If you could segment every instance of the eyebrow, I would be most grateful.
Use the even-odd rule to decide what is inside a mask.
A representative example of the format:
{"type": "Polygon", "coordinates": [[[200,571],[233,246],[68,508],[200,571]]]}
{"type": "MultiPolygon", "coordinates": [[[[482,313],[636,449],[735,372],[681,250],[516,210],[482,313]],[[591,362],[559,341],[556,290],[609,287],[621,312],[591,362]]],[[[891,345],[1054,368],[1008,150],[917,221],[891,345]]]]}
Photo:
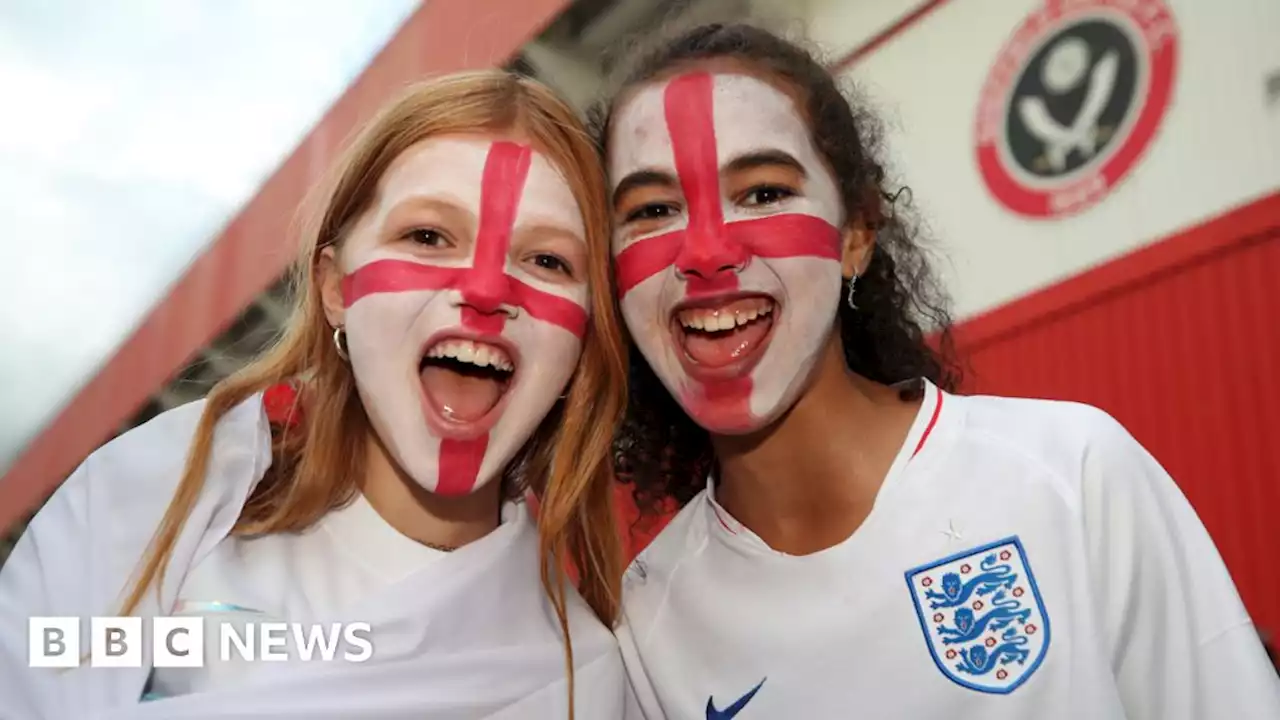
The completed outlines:
{"type": "MultiPolygon", "coordinates": [[[[802,177],[808,177],[804,167],[793,155],[780,150],[772,149],[745,153],[738,156],[725,166],[723,173],[741,172],[761,167],[780,166],[793,170],[802,177]]],[[[651,169],[646,169],[631,173],[620,181],[613,193],[612,201],[615,208],[626,194],[638,188],[649,186],[658,186],[669,189],[680,189],[680,184],[676,177],[670,173],[651,169]]]]}
{"type": "Polygon", "coordinates": [[[544,222],[541,222],[523,227],[514,227],[512,231],[512,239],[522,238],[526,236],[558,237],[572,241],[582,245],[586,245],[586,239],[574,230],[563,226],[544,222]]]}
{"type": "Polygon", "coordinates": [[[436,194],[410,194],[400,199],[385,210],[378,219],[378,226],[384,229],[389,226],[403,224],[406,220],[405,216],[412,217],[416,214],[424,212],[435,212],[443,220],[475,222],[475,214],[453,198],[436,194]]]}
{"type": "Polygon", "coordinates": [[[795,157],[783,151],[772,149],[745,153],[735,158],[724,167],[723,174],[741,172],[767,166],[783,166],[796,172],[802,177],[808,177],[804,167],[795,157]]]}
{"type": "Polygon", "coordinates": [[[649,186],[658,186],[669,189],[679,189],[679,183],[675,176],[666,172],[649,169],[645,169],[628,174],[618,184],[613,193],[612,201],[615,208],[626,194],[638,188],[649,186]]]}

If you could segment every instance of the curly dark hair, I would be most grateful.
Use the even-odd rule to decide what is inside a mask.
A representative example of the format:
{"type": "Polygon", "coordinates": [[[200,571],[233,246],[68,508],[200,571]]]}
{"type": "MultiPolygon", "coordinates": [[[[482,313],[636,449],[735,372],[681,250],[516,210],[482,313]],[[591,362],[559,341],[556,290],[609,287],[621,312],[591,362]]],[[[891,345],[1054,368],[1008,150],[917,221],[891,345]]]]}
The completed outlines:
{"type": "MultiPolygon", "coordinates": [[[[834,77],[807,49],[760,28],[744,24],[708,24],[688,30],[645,51],[624,64],[608,100],[591,111],[590,124],[603,152],[607,152],[612,106],[630,90],[679,68],[710,59],[731,58],[759,70],[764,77],[792,85],[803,100],[802,110],[810,124],[814,143],[836,177],[847,217],[861,219],[877,238],[867,268],[856,281],[855,311],[842,302],[839,307],[840,333],[849,370],[871,380],[889,385],[924,377],[948,391],[959,385],[961,371],[953,359],[948,300],[928,262],[917,223],[907,217],[910,189],[888,187],[884,165],[877,158],[881,133],[878,121],[863,103],[851,103],[840,90],[834,77]]],[[[663,509],[673,500],[682,506],[702,490],[715,461],[708,432],[696,424],[664,387],[633,343],[631,351],[630,404],[615,443],[615,461],[620,480],[633,484],[638,507],[647,512],[663,509]]]]}

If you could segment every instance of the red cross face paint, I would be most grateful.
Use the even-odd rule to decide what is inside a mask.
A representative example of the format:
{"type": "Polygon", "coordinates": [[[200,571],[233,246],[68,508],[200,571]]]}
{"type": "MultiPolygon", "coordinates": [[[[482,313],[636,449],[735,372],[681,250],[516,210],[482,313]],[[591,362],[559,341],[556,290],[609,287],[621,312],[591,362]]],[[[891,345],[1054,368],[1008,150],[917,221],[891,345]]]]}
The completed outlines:
{"type": "Polygon", "coordinates": [[[631,334],[653,369],[694,420],[714,433],[747,433],[769,424],[792,406],[809,383],[823,346],[833,327],[841,294],[841,231],[844,215],[836,183],[811,142],[809,130],[791,98],[769,84],[748,75],[691,73],[645,87],[625,102],[615,115],[608,159],[614,193],[617,224],[613,240],[622,310],[631,334]]]}
{"type": "Polygon", "coordinates": [[[577,365],[588,316],[585,230],[580,210],[568,183],[547,159],[523,145],[464,136],[441,136],[416,144],[399,157],[382,177],[374,204],[360,219],[341,249],[345,322],[350,360],[362,402],[376,432],[399,465],[425,489],[448,496],[469,493],[498,476],[556,403],[577,365]]]}

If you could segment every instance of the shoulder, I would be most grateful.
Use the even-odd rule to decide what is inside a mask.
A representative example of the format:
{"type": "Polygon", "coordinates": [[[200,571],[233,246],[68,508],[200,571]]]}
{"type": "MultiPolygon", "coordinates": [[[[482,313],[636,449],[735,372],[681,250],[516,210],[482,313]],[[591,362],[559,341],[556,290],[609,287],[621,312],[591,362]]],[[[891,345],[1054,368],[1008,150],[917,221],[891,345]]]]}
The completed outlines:
{"type": "Polygon", "coordinates": [[[682,564],[698,554],[705,545],[708,538],[707,517],[707,495],[705,489],[684,506],[631,563],[624,576],[623,591],[623,611],[629,623],[643,623],[647,608],[659,606],[673,576],[682,564]]]}
{"type": "MultiPolygon", "coordinates": [[[[59,489],[50,503],[78,499],[89,504],[86,509],[105,504],[115,505],[132,497],[148,505],[158,493],[166,503],[179,482],[207,402],[201,399],[167,411],[109,441],[90,455],[59,489]]],[[[225,475],[228,468],[260,474],[270,462],[270,435],[260,396],[255,394],[230,410],[216,424],[207,481],[213,482],[225,475]]]]}
{"type": "Polygon", "coordinates": [[[85,465],[97,468],[113,466],[128,466],[141,464],[145,461],[172,460],[171,456],[185,453],[194,435],[207,402],[202,399],[168,410],[114,438],[92,453],[85,461],[85,465]],[[139,453],[139,448],[146,448],[147,452],[139,453]]]}
{"type": "MultiPolygon", "coordinates": [[[[65,614],[100,614],[116,602],[159,526],[181,480],[191,442],[206,404],[198,401],[167,412],[109,442],[88,457],[57,490],[28,526],[10,560],[25,558],[28,573],[43,573],[38,589],[45,597],[39,605],[76,610],[65,614]]],[[[237,516],[247,492],[270,464],[270,441],[259,399],[255,396],[229,411],[215,429],[214,444],[200,496],[187,521],[193,529],[187,550],[194,550],[207,528],[237,516]]],[[[14,584],[30,583],[33,574],[13,580],[14,584]]],[[[186,567],[179,563],[177,570],[172,576],[183,577],[186,567]]],[[[35,584],[25,589],[35,594],[35,584]]]]}
{"type": "Polygon", "coordinates": [[[1077,402],[986,396],[951,396],[950,400],[960,407],[963,415],[962,443],[999,456],[1016,456],[1061,476],[1081,477],[1092,464],[1143,452],[1141,448],[1120,422],[1100,408],[1077,402]]]}
{"type": "Polygon", "coordinates": [[[1046,446],[1081,445],[1112,440],[1119,434],[1128,436],[1123,426],[1107,412],[1097,407],[1079,402],[979,395],[971,396],[954,396],[950,399],[963,403],[967,428],[994,438],[1000,438],[1037,448],[1046,446]]]}
{"type": "MultiPolygon", "coordinates": [[[[156,474],[169,475],[174,468],[180,470],[185,463],[208,402],[202,399],[168,410],[106,443],[86,459],[85,464],[95,470],[121,469],[144,477],[156,474]]],[[[213,454],[217,456],[233,450],[255,450],[271,441],[260,394],[256,394],[231,408],[215,425],[213,454]]]]}

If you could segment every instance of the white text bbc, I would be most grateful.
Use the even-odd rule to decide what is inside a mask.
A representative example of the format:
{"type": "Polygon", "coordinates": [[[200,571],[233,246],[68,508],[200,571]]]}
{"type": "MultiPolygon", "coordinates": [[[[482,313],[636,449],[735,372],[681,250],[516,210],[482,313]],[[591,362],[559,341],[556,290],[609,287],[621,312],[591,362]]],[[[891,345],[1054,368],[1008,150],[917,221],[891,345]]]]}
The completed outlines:
{"type": "MultiPolygon", "coordinates": [[[[279,622],[233,623],[218,622],[219,660],[226,662],[235,657],[247,661],[284,661],[291,658],[288,650],[290,637],[298,659],[331,661],[339,657],[347,662],[365,662],[373,653],[369,623],[308,624],[279,622]],[[338,655],[344,640],[347,647],[338,655]]],[[[203,617],[155,617],[149,622],[153,667],[203,667],[205,662],[205,626],[203,617]]],[[[93,617],[90,621],[90,651],[87,656],[93,667],[141,667],[143,659],[142,649],[147,640],[143,632],[143,619],[138,617],[93,617]]],[[[73,617],[31,617],[29,621],[29,666],[34,667],[77,667],[85,657],[80,644],[80,619],[73,617]]]]}

